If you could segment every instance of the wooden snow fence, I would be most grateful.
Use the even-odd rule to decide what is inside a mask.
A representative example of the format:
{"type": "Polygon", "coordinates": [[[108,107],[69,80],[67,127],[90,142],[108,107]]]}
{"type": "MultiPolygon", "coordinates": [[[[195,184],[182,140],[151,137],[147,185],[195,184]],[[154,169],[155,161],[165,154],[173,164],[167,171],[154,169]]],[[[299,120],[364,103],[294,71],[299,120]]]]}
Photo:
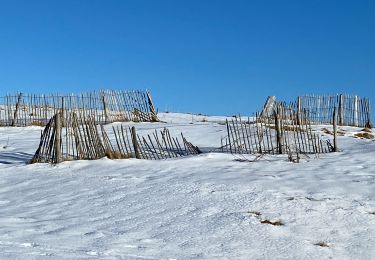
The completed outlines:
{"type": "Polygon", "coordinates": [[[330,140],[323,140],[318,134],[313,132],[306,113],[300,113],[287,109],[283,106],[277,104],[273,114],[262,118],[257,114],[255,119],[251,119],[243,120],[239,117],[226,122],[227,132],[227,136],[222,139],[221,151],[236,154],[316,154],[333,152],[334,148],[330,140]]]}
{"type": "Polygon", "coordinates": [[[337,124],[343,126],[353,126],[371,128],[371,114],[370,101],[368,98],[364,98],[354,95],[337,94],[337,95],[326,96],[320,95],[311,95],[299,96],[296,101],[288,105],[283,102],[276,102],[276,97],[268,97],[266,101],[260,116],[263,120],[272,114],[275,107],[280,104],[289,109],[298,111],[300,113],[306,113],[310,124],[333,124],[333,114],[336,107],[337,111],[337,124]]]}
{"type": "Polygon", "coordinates": [[[308,114],[308,116],[313,124],[333,124],[333,113],[335,108],[337,108],[338,125],[365,127],[371,128],[370,100],[368,98],[364,98],[354,95],[349,95],[339,94],[334,96],[307,95],[298,97],[296,105],[300,111],[305,110],[308,114]]]}
{"type": "Polygon", "coordinates": [[[51,163],[55,164],[63,161],[80,160],[92,160],[107,157],[111,159],[123,159],[128,158],[147,159],[151,160],[156,159],[162,159],[199,154],[200,152],[199,148],[193,145],[181,134],[181,138],[172,137],[168,129],[164,129],[161,131],[156,131],[146,136],[141,136],[137,134],[134,127],[129,128],[122,125],[115,126],[109,131],[105,130],[103,124],[98,124],[93,117],[81,117],[75,113],[69,113],[68,116],[63,116],[59,112],[50,119],[41,135],[40,144],[30,163],[51,163]],[[62,127],[64,119],[67,127],[62,127]],[[109,139],[109,134],[113,137],[109,139]]]}
{"type": "Polygon", "coordinates": [[[67,95],[38,95],[26,94],[8,95],[4,97],[0,97],[0,126],[28,126],[32,125],[45,126],[53,115],[59,112],[67,114],[73,112],[82,117],[92,117],[97,122],[101,124],[132,121],[137,122],[154,122],[158,120],[149,91],[125,91],[103,90],[104,91],[67,95]]]}

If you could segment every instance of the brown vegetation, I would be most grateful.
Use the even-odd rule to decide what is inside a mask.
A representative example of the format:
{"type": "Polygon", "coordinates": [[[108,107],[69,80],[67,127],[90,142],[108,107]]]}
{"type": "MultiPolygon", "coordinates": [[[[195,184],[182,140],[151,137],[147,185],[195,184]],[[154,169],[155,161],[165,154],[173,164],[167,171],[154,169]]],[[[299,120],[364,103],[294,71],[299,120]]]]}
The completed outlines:
{"type": "Polygon", "coordinates": [[[357,138],[366,139],[374,139],[375,137],[373,134],[366,132],[363,133],[362,131],[361,133],[357,133],[353,135],[357,138]]]}
{"type": "Polygon", "coordinates": [[[264,219],[266,220],[261,220],[261,223],[264,224],[270,224],[276,226],[282,226],[285,224],[279,220],[272,220],[264,219]]]}
{"type": "Polygon", "coordinates": [[[320,242],[314,243],[314,245],[322,247],[329,247],[329,244],[327,242],[323,241],[318,241],[320,242]]]}

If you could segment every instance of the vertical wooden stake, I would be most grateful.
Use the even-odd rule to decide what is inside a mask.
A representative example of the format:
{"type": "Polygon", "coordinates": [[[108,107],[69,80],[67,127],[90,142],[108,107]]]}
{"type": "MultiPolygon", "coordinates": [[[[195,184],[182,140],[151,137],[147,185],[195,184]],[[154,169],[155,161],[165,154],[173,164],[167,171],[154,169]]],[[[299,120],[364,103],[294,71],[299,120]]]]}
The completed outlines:
{"type": "Polygon", "coordinates": [[[152,121],[156,122],[159,121],[157,117],[157,115],[155,111],[153,103],[150,95],[148,91],[147,92],[147,96],[149,108],[151,113],[151,117],[152,121]]]}
{"type": "Polygon", "coordinates": [[[61,124],[62,126],[66,126],[65,117],[66,119],[65,114],[65,110],[64,106],[65,106],[64,98],[62,95],[61,100],[61,118],[62,120],[61,124]]]}
{"type": "Polygon", "coordinates": [[[354,96],[354,125],[358,127],[359,126],[358,119],[358,96],[354,96]]]}
{"type": "Polygon", "coordinates": [[[131,129],[132,140],[135,154],[135,156],[137,159],[141,159],[139,148],[139,145],[137,139],[136,131],[134,125],[131,129]]]}
{"type": "Polygon", "coordinates": [[[274,113],[275,121],[275,125],[277,141],[277,146],[278,154],[282,154],[282,141],[281,128],[281,124],[279,116],[279,108],[277,108],[274,113]]]}
{"type": "Polygon", "coordinates": [[[56,113],[55,126],[55,163],[59,163],[62,161],[61,150],[61,136],[62,126],[61,117],[62,117],[60,113],[56,113]]]}
{"type": "Polygon", "coordinates": [[[301,96],[298,96],[297,101],[297,124],[300,125],[301,125],[300,115],[301,113],[301,109],[302,111],[301,106],[302,108],[301,104],[302,106],[301,101],[301,96]]]}
{"type": "Polygon", "coordinates": [[[334,140],[334,152],[337,152],[338,151],[337,140],[337,110],[338,109],[334,108],[333,117],[333,124],[334,140]]]}
{"type": "Polygon", "coordinates": [[[227,119],[226,118],[226,123],[228,136],[230,151],[230,153],[234,153],[232,151],[232,146],[231,139],[230,135],[231,137],[231,133],[229,123],[227,119]]]}
{"type": "Polygon", "coordinates": [[[16,123],[18,115],[19,106],[21,102],[22,98],[22,94],[21,92],[18,96],[18,98],[15,109],[12,122],[11,125],[13,128],[16,124],[16,123]]]}
{"type": "Polygon", "coordinates": [[[373,127],[371,121],[371,116],[370,101],[371,100],[367,99],[366,106],[367,119],[366,126],[367,128],[371,128],[373,127]]]}
{"type": "Polygon", "coordinates": [[[106,94],[102,93],[102,100],[104,113],[105,119],[105,124],[109,123],[108,122],[108,108],[106,102],[105,95],[106,94]]]}
{"type": "Polygon", "coordinates": [[[343,121],[343,96],[344,95],[340,94],[339,99],[339,110],[338,108],[339,112],[338,110],[339,116],[339,125],[343,125],[344,122],[343,121]]]}

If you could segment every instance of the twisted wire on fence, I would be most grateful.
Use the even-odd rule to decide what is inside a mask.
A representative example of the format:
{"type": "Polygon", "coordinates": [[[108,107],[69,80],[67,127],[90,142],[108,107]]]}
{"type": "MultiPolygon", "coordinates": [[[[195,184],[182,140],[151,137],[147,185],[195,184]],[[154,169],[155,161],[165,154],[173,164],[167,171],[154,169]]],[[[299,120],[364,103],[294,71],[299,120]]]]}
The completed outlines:
{"type": "Polygon", "coordinates": [[[59,112],[66,113],[73,112],[81,116],[89,116],[94,118],[96,123],[105,123],[131,121],[139,122],[140,121],[158,121],[150,93],[147,91],[124,91],[104,90],[104,91],[67,95],[40,95],[26,94],[8,95],[4,97],[0,97],[0,126],[27,126],[34,125],[45,126],[48,122],[50,118],[59,112]]]}

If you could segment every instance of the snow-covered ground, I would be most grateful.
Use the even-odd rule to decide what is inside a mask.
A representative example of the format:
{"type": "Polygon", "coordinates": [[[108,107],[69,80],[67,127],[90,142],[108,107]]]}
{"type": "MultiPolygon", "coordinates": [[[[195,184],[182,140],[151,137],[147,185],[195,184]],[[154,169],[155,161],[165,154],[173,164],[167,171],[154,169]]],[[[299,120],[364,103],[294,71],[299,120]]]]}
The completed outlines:
{"type": "MultiPolygon", "coordinates": [[[[24,163],[31,158],[39,142],[41,127],[0,128],[0,259],[247,259],[375,259],[375,141],[352,138],[353,133],[362,130],[358,128],[340,127],[346,135],[338,137],[341,152],[306,158],[299,164],[288,162],[286,156],[265,156],[254,162],[244,162],[229,154],[207,153],[194,157],[154,161],[130,159],[65,162],[55,166],[44,164],[29,165],[24,163]],[[281,225],[268,224],[273,221],[281,225]]],[[[141,134],[155,128],[167,127],[175,134],[181,132],[195,145],[209,149],[220,146],[220,138],[225,135],[224,117],[197,116],[170,113],[158,115],[165,123],[140,123],[135,125],[141,134]]]]}

